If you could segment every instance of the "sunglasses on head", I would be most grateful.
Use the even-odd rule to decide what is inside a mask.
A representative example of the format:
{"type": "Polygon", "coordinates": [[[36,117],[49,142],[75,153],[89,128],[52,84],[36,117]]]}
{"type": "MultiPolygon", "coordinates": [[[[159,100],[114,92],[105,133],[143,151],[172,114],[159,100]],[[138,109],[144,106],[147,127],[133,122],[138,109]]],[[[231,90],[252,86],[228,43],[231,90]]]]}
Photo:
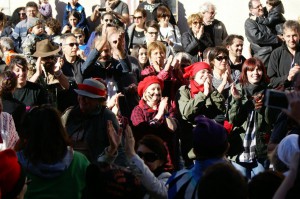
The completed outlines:
{"type": "Polygon", "coordinates": [[[220,61],[224,60],[222,59],[228,60],[228,56],[219,56],[215,57],[216,60],[220,61]]]}
{"type": "Polygon", "coordinates": [[[150,152],[144,153],[140,151],[137,151],[137,155],[142,159],[145,161],[149,162],[153,162],[157,160],[158,160],[158,155],[156,153],[152,153],[150,152]]]}
{"type": "Polygon", "coordinates": [[[64,44],[70,46],[70,47],[74,47],[74,44],[77,48],[79,45],[78,43],[67,43],[69,44],[64,44]]]}

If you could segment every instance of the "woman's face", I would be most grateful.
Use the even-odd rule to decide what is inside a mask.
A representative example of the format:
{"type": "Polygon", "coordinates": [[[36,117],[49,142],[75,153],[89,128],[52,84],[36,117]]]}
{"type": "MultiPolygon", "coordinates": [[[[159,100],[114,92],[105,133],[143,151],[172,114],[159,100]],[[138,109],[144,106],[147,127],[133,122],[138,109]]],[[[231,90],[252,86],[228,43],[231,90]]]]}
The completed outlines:
{"type": "Polygon", "coordinates": [[[135,14],[134,12],[133,20],[134,18],[134,22],[136,26],[143,25],[145,23],[145,19],[142,14],[141,12],[136,12],[135,14]]]}
{"type": "Polygon", "coordinates": [[[137,150],[137,154],[141,157],[140,158],[144,160],[144,163],[148,166],[151,171],[154,171],[159,167],[163,165],[163,161],[158,159],[159,158],[158,155],[151,150],[146,146],[141,144],[141,146],[140,144],[137,150]]]}
{"type": "Polygon", "coordinates": [[[158,18],[159,23],[164,25],[168,25],[170,18],[170,14],[163,14],[162,16],[158,18]]]}
{"type": "Polygon", "coordinates": [[[198,19],[194,19],[191,25],[191,28],[194,33],[198,33],[201,27],[203,22],[201,21],[203,20],[198,19]]]}
{"type": "Polygon", "coordinates": [[[222,53],[219,54],[214,58],[213,63],[213,69],[216,70],[217,70],[225,72],[227,68],[228,62],[228,56],[222,53]]]}
{"type": "Polygon", "coordinates": [[[209,78],[209,77],[211,74],[210,70],[206,69],[201,69],[203,70],[198,71],[195,76],[194,79],[197,83],[197,84],[202,85],[203,85],[207,78],[209,78]]]}
{"type": "Polygon", "coordinates": [[[164,52],[157,48],[151,51],[149,59],[151,63],[156,63],[160,66],[162,67],[164,63],[165,55],[165,53],[164,52]]]}
{"type": "Polygon", "coordinates": [[[70,16],[68,20],[69,20],[69,24],[73,27],[77,27],[76,26],[78,22],[78,19],[76,17],[72,16],[70,16]]]}
{"type": "Polygon", "coordinates": [[[19,13],[20,21],[26,19],[27,18],[26,11],[24,10],[20,10],[19,13]]]}
{"type": "Polygon", "coordinates": [[[162,93],[160,85],[158,83],[154,83],[149,86],[148,87],[144,92],[143,95],[143,99],[149,104],[155,105],[159,104],[160,101],[162,96],[162,93]]]}
{"type": "Polygon", "coordinates": [[[142,65],[146,64],[148,60],[147,53],[147,49],[143,48],[140,48],[138,53],[138,57],[139,63],[143,64],[142,65]]]}
{"type": "Polygon", "coordinates": [[[256,66],[253,71],[247,70],[247,78],[249,83],[252,84],[256,84],[260,82],[262,78],[263,72],[263,71],[256,66]]]}

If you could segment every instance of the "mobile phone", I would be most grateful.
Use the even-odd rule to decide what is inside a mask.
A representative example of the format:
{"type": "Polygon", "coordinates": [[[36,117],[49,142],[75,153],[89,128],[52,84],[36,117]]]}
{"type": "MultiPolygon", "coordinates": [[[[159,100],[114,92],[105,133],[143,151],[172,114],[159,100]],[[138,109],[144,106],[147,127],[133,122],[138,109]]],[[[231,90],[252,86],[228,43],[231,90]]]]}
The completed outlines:
{"type": "Polygon", "coordinates": [[[266,92],[265,105],[272,108],[279,109],[288,109],[289,107],[289,103],[285,92],[280,91],[272,89],[268,89],[266,92]]]}

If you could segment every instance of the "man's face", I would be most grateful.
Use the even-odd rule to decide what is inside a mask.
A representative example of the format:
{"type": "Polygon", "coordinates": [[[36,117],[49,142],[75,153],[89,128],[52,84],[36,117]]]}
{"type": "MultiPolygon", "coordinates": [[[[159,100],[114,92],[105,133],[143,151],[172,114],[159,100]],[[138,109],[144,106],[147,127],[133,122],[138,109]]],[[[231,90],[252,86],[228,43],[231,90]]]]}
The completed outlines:
{"type": "Polygon", "coordinates": [[[230,55],[236,57],[238,57],[242,55],[243,48],[243,44],[244,44],[243,40],[236,38],[234,39],[233,40],[233,41],[232,45],[227,46],[227,48],[229,52],[230,55]]]}
{"type": "Polygon", "coordinates": [[[158,37],[158,30],[152,27],[149,27],[147,31],[146,32],[145,37],[146,35],[146,41],[149,43],[156,41],[158,37]]]}
{"type": "Polygon", "coordinates": [[[79,94],[77,98],[80,109],[83,113],[89,113],[96,109],[99,105],[99,99],[95,99],[88,97],[80,95],[79,94]]]}
{"type": "Polygon", "coordinates": [[[258,16],[262,16],[264,15],[263,8],[262,4],[261,4],[260,0],[256,0],[252,1],[252,8],[250,9],[250,13],[255,16],[260,17],[258,16]]]}
{"type": "Polygon", "coordinates": [[[41,58],[41,64],[43,64],[43,65],[46,70],[46,71],[53,72],[54,72],[54,66],[57,60],[54,56],[47,56],[49,57],[45,57],[41,58]]]}
{"type": "Polygon", "coordinates": [[[285,29],[283,32],[283,37],[286,44],[288,48],[295,50],[297,46],[297,45],[299,42],[299,34],[296,30],[290,29],[285,29]]]}
{"type": "Polygon", "coordinates": [[[203,13],[203,21],[208,24],[213,22],[214,20],[215,15],[216,13],[214,9],[212,8],[214,7],[209,7],[208,11],[203,13]]]}
{"type": "Polygon", "coordinates": [[[26,13],[28,17],[36,17],[37,11],[38,10],[34,7],[27,7],[26,9],[26,13]]]}
{"type": "Polygon", "coordinates": [[[103,48],[103,50],[101,52],[100,56],[98,60],[101,62],[105,62],[110,60],[111,58],[111,50],[108,44],[103,48]]]}
{"type": "Polygon", "coordinates": [[[77,39],[75,37],[71,36],[69,38],[68,36],[63,44],[62,48],[63,52],[66,57],[76,57],[77,55],[78,46],[77,39]]]}

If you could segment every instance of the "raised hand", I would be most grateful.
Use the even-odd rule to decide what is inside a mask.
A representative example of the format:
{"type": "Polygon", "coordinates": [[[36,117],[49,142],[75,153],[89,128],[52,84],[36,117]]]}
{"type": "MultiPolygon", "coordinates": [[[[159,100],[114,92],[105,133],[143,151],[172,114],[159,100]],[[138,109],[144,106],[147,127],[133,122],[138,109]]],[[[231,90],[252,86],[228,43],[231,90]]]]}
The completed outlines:
{"type": "Polygon", "coordinates": [[[136,154],[135,151],[135,139],[134,139],[132,131],[130,125],[127,125],[125,129],[125,151],[126,155],[130,158],[136,154]]]}
{"type": "Polygon", "coordinates": [[[235,84],[233,83],[231,86],[230,92],[231,90],[231,95],[232,95],[234,99],[240,99],[241,97],[240,93],[239,92],[236,88],[235,84]]]}
{"type": "Polygon", "coordinates": [[[110,155],[114,155],[116,152],[121,142],[122,136],[122,128],[119,128],[118,132],[117,134],[116,130],[115,130],[111,120],[108,120],[107,123],[107,131],[109,142],[110,144],[108,148],[108,152],[110,155]]]}

